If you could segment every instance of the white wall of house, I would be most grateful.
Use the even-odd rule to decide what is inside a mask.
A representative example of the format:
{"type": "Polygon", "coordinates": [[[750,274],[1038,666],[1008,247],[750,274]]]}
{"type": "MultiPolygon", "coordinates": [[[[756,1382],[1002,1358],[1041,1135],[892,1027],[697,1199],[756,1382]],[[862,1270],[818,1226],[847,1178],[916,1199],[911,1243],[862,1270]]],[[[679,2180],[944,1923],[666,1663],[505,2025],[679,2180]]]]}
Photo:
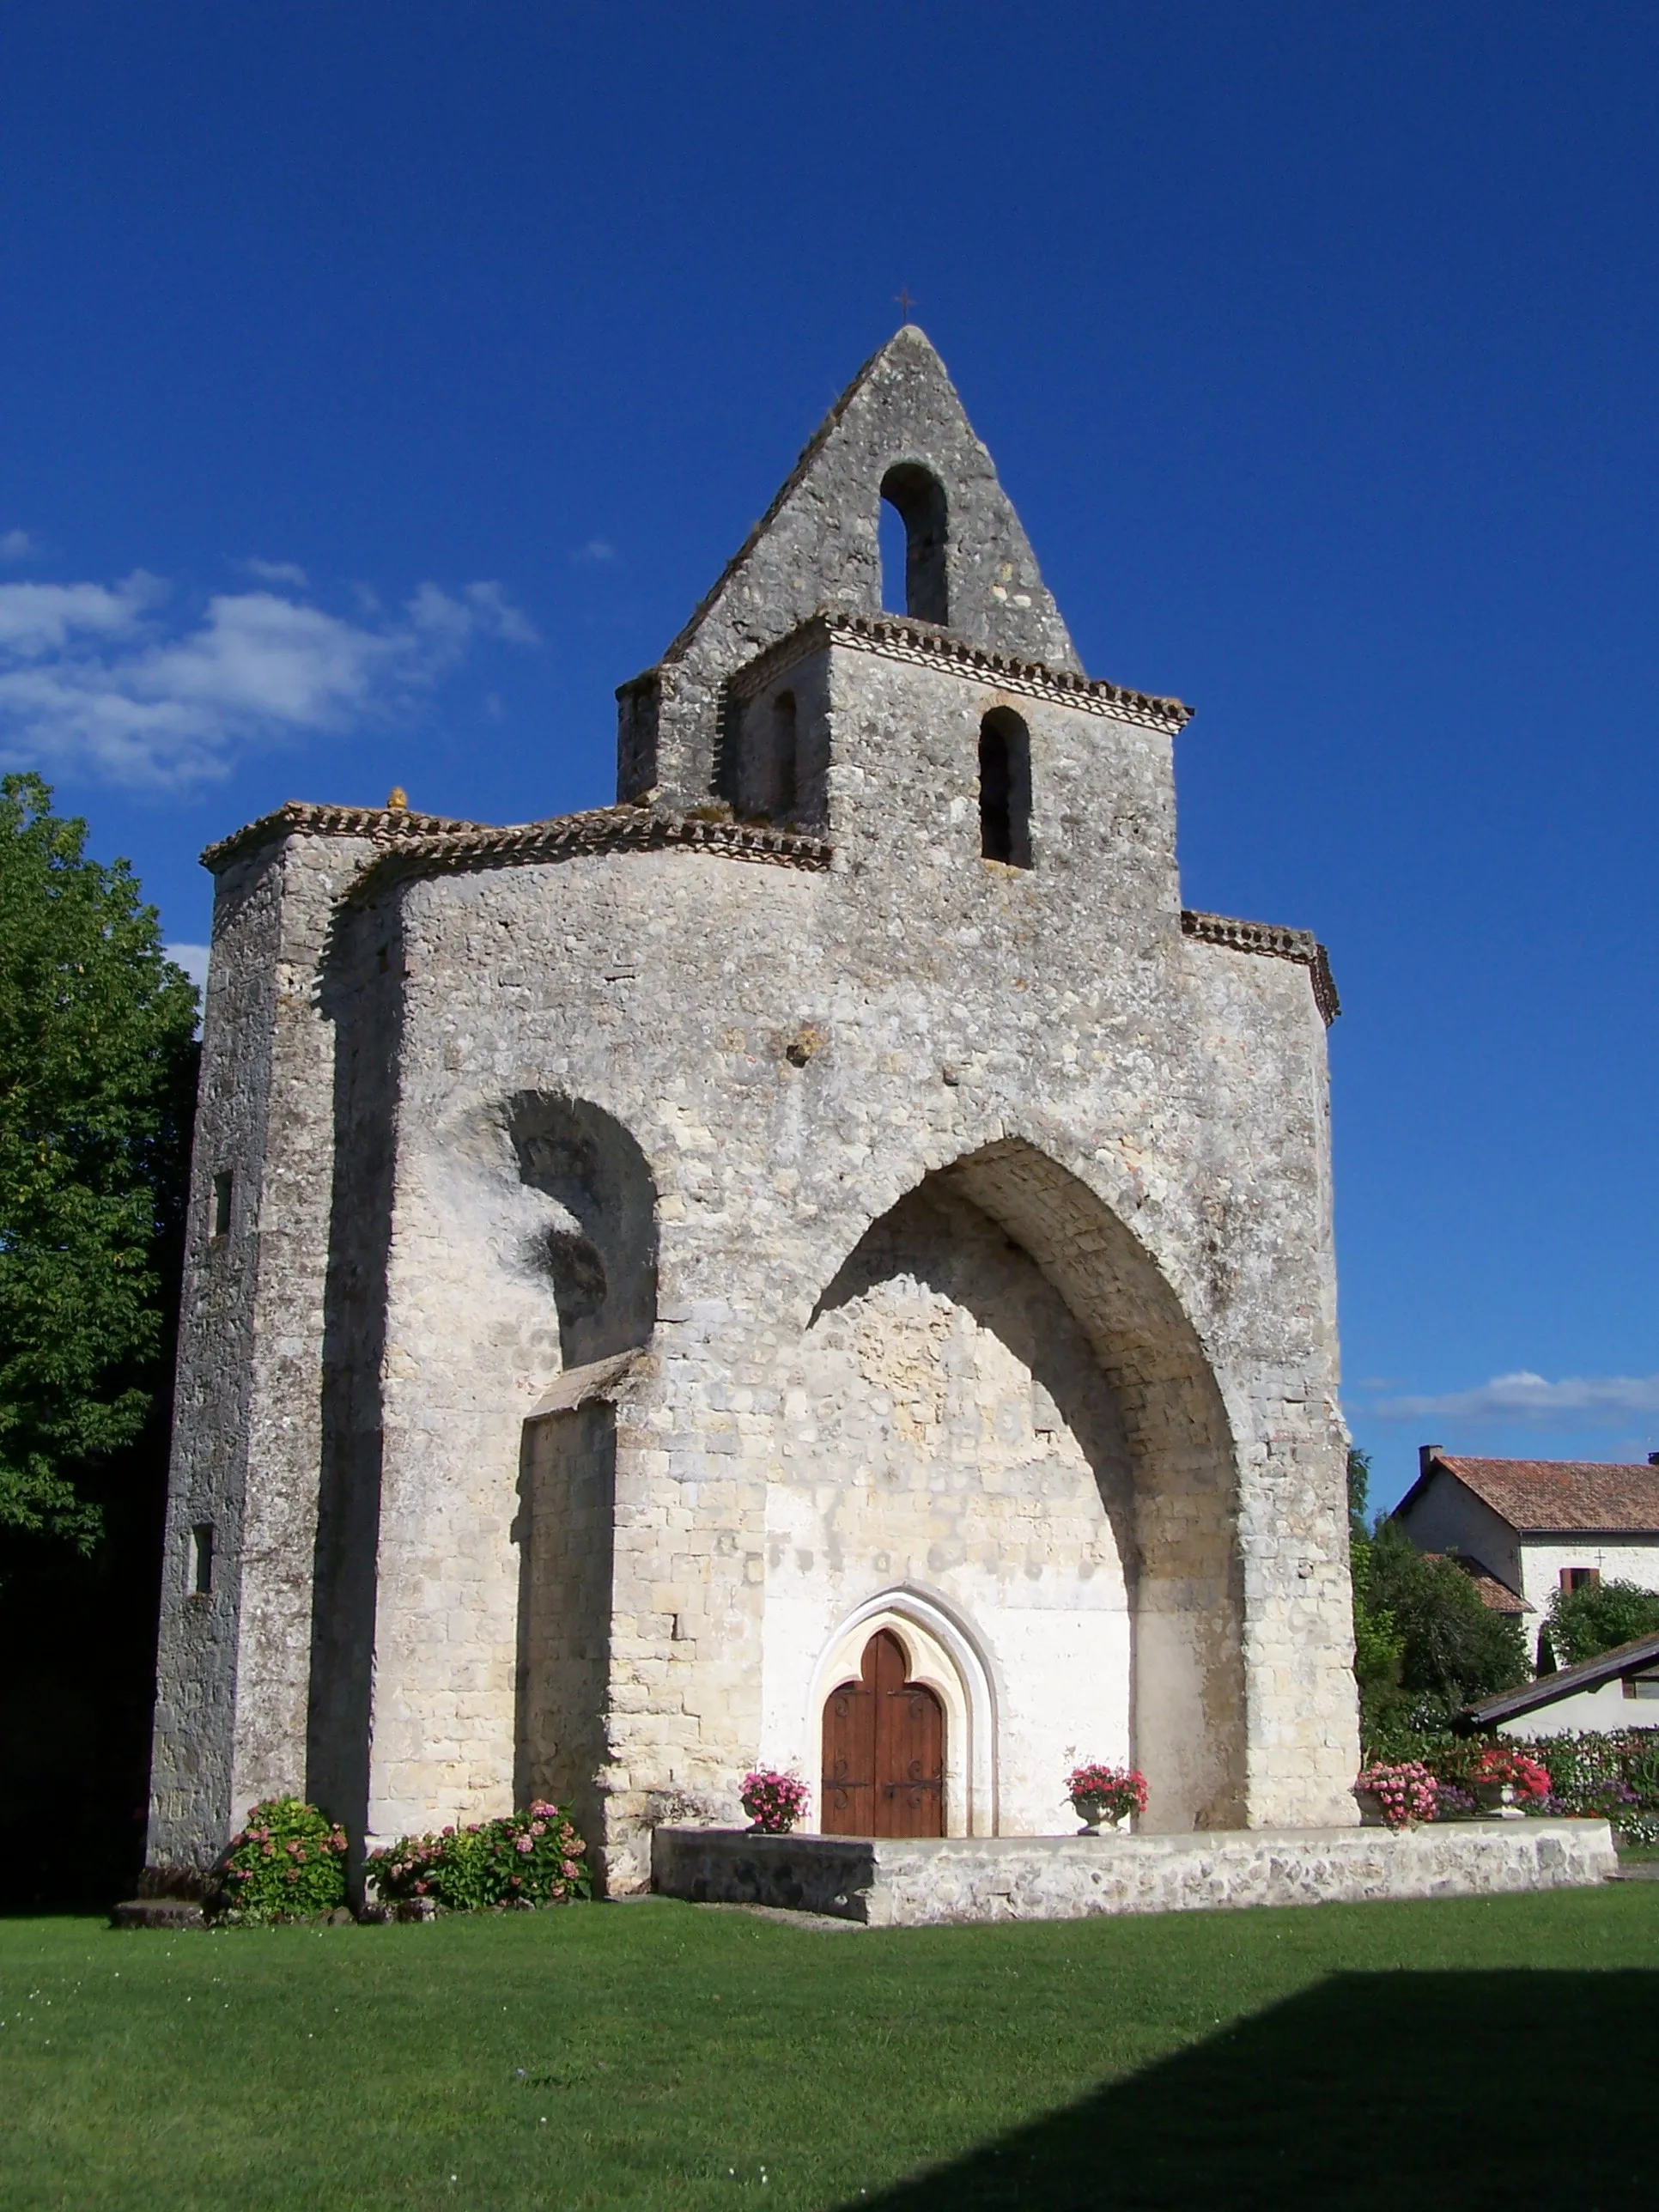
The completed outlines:
{"type": "Polygon", "coordinates": [[[1534,1636],[1560,1583],[1562,1571],[1585,1568],[1599,1570],[1602,1581],[1627,1580],[1642,1588],[1659,1591],[1659,1531],[1650,1536],[1624,1535],[1614,1540],[1552,1537],[1544,1540],[1522,1540],[1520,1547],[1521,1592],[1541,1618],[1530,1625],[1534,1636]]]}
{"type": "Polygon", "coordinates": [[[1659,1727],[1659,1680],[1628,1685],[1616,1680],[1593,1689],[1583,1691],[1498,1724],[1498,1732],[1511,1737],[1531,1738],[1585,1731],[1608,1731],[1635,1728],[1659,1727]]]}

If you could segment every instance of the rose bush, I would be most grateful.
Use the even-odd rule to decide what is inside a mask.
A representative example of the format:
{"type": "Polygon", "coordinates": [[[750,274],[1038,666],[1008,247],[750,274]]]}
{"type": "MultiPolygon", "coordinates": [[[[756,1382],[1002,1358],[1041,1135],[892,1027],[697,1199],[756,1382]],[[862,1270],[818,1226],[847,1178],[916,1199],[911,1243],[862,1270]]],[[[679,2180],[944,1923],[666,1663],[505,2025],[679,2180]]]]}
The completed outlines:
{"type": "Polygon", "coordinates": [[[424,1899],[451,1911],[570,1902],[592,1896],[592,1883],[584,1840],[557,1804],[537,1800],[527,1809],[495,1820],[448,1827],[437,1833],[404,1838],[368,1856],[368,1873],[380,1902],[392,1905],[424,1899]]]}
{"type": "Polygon", "coordinates": [[[787,1834],[806,1812],[810,1800],[809,1786],[796,1775],[771,1770],[753,1770],[744,1776],[738,1799],[757,1832],[787,1834]]]}
{"type": "Polygon", "coordinates": [[[279,1798],[252,1807],[244,1829],[232,1838],[220,1870],[225,1917],[234,1922],[251,1923],[325,1915],[345,1904],[345,1832],[315,1807],[293,1798],[279,1798]]]}

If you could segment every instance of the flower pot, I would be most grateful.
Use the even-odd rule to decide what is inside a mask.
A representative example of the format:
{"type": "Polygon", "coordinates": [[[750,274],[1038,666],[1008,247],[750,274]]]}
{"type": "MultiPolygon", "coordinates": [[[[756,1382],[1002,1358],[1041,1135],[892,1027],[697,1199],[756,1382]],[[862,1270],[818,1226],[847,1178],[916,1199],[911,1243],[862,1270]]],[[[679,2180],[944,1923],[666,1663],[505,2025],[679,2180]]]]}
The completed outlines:
{"type": "Polygon", "coordinates": [[[1072,1801],[1073,1808],[1084,1823],[1080,1833],[1086,1835],[1116,1832],[1122,1814],[1107,1809],[1103,1801],[1075,1796],[1072,1801]]]}
{"type": "Polygon", "coordinates": [[[1362,1826],[1382,1827],[1387,1826],[1382,1798],[1376,1792],[1369,1790],[1356,1790],[1354,1794],[1360,1810],[1362,1826]]]}
{"type": "Polygon", "coordinates": [[[1522,1819],[1525,1816],[1516,1802],[1516,1792],[1512,1784],[1504,1782],[1476,1780],[1473,1785],[1473,1792],[1483,1814],[1505,1819],[1522,1819]]]}

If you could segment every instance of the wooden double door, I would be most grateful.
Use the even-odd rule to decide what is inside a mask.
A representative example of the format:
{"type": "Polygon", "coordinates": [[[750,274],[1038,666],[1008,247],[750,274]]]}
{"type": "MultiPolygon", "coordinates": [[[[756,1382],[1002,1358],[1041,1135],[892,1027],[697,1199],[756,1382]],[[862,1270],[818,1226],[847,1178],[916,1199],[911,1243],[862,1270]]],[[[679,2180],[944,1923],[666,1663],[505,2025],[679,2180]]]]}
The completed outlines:
{"type": "Polygon", "coordinates": [[[842,1683],[827,1698],[823,1713],[820,1826],[823,1832],[884,1837],[941,1836],[944,1832],[944,1711],[937,1695],[925,1686],[907,1681],[908,1665],[902,1646],[892,1632],[883,1629],[871,1638],[863,1654],[859,1679],[842,1683]]]}

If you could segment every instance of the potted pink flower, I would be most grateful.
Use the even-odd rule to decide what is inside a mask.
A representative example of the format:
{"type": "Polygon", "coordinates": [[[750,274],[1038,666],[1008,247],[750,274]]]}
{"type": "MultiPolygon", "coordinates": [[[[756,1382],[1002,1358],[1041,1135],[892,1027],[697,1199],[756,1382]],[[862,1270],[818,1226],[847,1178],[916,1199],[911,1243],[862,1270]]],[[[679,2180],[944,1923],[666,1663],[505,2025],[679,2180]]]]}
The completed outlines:
{"type": "Polygon", "coordinates": [[[1120,1821],[1128,1815],[1145,1814],[1148,1790],[1144,1775],[1135,1769],[1093,1763],[1079,1766],[1066,1778],[1066,1793],[1083,1823],[1082,1834],[1094,1834],[1115,1830],[1120,1821]]]}
{"type": "Polygon", "coordinates": [[[811,1790],[797,1774],[757,1769],[745,1775],[739,1793],[740,1803],[750,1820],[753,1832],[787,1835],[807,1810],[811,1790]]]}
{"type": "Polygon", "coordinates": [[[1435,1815],[1438,1785],[1427,1767],[1419,1761],[1393,1765],[1376,1763],[1362,1771],[1352,1787],[1361,1809],[1362,1826],[1385,1826],[1395,1832],[1413,1827],[1420,1821],[1431,1821],[1435,1815]]]}

